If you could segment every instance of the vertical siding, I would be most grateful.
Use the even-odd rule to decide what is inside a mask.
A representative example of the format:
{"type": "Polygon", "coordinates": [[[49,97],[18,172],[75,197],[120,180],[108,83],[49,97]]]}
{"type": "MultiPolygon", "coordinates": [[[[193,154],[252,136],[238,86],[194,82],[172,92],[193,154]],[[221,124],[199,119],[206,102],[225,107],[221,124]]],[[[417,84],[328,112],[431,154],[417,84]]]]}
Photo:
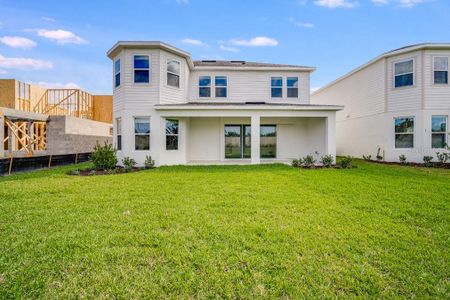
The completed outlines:
{"type": "MultiPolygon", "coordinates": [[[[196,71],[190,73],[189,94],[190,101],[221,102],[225,101],[234,102],[259,101],[272,102],[278,102],[299,103],[308,104],[310,92],[309,72],[284,72],[262,71],[247,71],[243,70],[229,71],[196,71]],[[227,98],[198,98],[198,80],[199,76],[211,76],[213,82],[215,76],[227,76],[228,80],[228,93],[227,98]],[[283,98],[271,98],[270,82],[271,76],[283,76],[283,98]],[[299,77],[299,98],[287,98],[286,79],[289,76],[295,76],[299,77]]],[[[211,95],[214,95],[213,90],[211,95]]]]}
{"type": "Polygon", "coordinates": [[[334,84],[311,95],[311,103],[316,104],[332,104],[345,106],[343,111],[338,112],[337,116],[338,120],[358,118],[381,113],[385,111],[385,61],[381,60],[373,64],[334,84]]]}
{"type": "Polygon", "coordinates": [[[417,51],[388,58],[387,69],[386,73],[388,85],[388,91],[387,95],[388,99],[388,104],[387,108],[389,112],[395,112],[405,110],[418,110],[422,109],[422,63],[422,56],[421,51],[417,51]],[[414,59],[414,86],[410,87],[394,88],[394,63],[408,59],[414,59]]]}
{"type": "Polygon", "coordinates": [[[424,85],[425,89],[424,94],[425,101],[424,106],[425,109],[433,110],[440,109],[450,109],[450,84],[442,85],[435,85],[434,82],[433,71],[434,73],[433,64],[433,58],[436,56],[444,56],[448,57],[450,63],[450,50],[445,51],[433,50],[427,50],[424,54],[424,85]]]}

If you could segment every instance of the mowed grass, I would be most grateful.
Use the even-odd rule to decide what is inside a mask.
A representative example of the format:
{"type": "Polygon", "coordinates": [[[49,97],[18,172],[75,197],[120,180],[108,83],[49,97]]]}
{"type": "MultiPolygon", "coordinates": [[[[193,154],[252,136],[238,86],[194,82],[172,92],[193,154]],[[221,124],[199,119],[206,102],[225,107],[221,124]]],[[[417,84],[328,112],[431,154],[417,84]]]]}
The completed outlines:
{"type": "Polygon", "coordinates": [[[282,165],[240,166],[167,167],[130,174],[86,177],[68,176],[64,174],[70,167],[0,178],[0,298],[160,298],[308,298],[315,297],[436,298],[449,299],[450,292],[450,172],[445,170],[379,165],[359,161],[357,170],[301,170],[282,165]]]}

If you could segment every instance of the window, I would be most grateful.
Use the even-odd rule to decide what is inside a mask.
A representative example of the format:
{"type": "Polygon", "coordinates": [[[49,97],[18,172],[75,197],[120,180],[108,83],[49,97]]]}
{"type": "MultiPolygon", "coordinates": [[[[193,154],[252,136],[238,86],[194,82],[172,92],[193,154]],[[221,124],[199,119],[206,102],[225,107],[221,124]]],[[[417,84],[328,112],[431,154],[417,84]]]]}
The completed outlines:
{"type": "Polygon", "coordinates": [[[119,87],[121,83],[120,80],[120,70],[121,66],[120,63],[120,59],[117,59],[114,63],[114,87],[119,87]]]}
{"type": "Polygon", "coordinates": [[[116,118],[116,135],[117,139],[116,143],[117,150],[122,150],[122,124],[120,116],[119,118],[116,118]]]}
{"type": "Polygon", "coordinates": [[[149,63],[149,56],[139,55],[135,55],[134,58],[134,82],[137,83],[149,83],[149,74],[150,70],[149,63]]]}
{"type": "Polygon", "coordinates": [[[222,98],[227,97],[227,77],[225,76],[215,76],[215,97],[218,98],[222,98]]]}
{"type": "Polygon", "coordinates": [[[207,98],[211,97],[211,77],[209,76],[200,76],[199,79],[199,97],[207,97],[207,98]]]}
{"type": "Polygon", "coordinates": [[[410,60],[397,63],[394,64],[394,83],[395,88],[401,87],[412,86],[413,86],[414,82],[414,70],[413,72],[414,66],[414,62],[412,59],[410,60]]]}
{"type": "Polygon", "coordinates": [[[168,59],[167,62],[167,85],[170,86],[179,88],[180,86],[180,62],[177,61],[172,59],[168,59]]]}
{"type": "Polygon", "coordinates": [[[298,77],[287,77],[287,97],[292,98],[298,98],[298,77]]]}
{"type": "Polygon", "coordinates": [[[251,158],[251,125],[225,125],[225,159],[232,159],[251,158]]]}
{"type": "Polygon", "coordinates": [[[135,135],[135,150],[149,150],[150,148],[150,119],[147,117],[135,117],[134,119],[135,135]]]}
{"type": "Polygon", "coordinates": [[[404,117],[400,118],[395,118],[395,148],[413,148],[414,146],[414,117],[404,117]]]}
{"type": "Polygon", "coordinates": [[[447,117],[445,116],[432,116],[432,129],[431,142],[432,148],[444,148],[446,144],[447,138],[447,117]]]}
{"type": "Polygon", "coordinates": [[[281,77],[271,77],[271,97],[274,98],[282,97],[282,92],[283,78],[281,77]]]}
{"type": "Polygon", "coordinates": [[[166,150],[178,150],[178,142],[179,124],[178,120],[171,120],[167,119],[166,122],[166,150]]]}
{"type": "Polygon", "coordinates": [[[276,125],[261,125],[260,128],[260,157],[263,158],[276,158],[276,135],[276,125]]]}
{"type": "Polygon", "coordinates": [[[434,84],[448,84],[448,57],[434,57],[434,84]]]}

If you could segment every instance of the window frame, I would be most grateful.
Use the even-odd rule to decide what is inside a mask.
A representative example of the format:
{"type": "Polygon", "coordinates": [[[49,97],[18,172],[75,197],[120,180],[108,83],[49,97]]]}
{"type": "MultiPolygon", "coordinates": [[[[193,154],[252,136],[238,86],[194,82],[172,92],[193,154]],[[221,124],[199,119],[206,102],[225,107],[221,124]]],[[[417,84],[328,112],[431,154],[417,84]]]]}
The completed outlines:
{"type": "Polygon", "coordinates": [[[395,61],[392,62],[392,76],[393,74],[392,81],[392,86],[394,90],[412,88],[416,86],[416,62],[415,57],[409,57],[411,58],[407,58],[395,61]],[[402,86],[396,87],[395,82],[396,77],[399,76],[410,74],[409,72],[407,73],[395,74],[395,67],[396,65],[404,62],[409,62],[407,61],[412,61],[413,65],[412,76],[412,81],[413,81],[412,85],[402,86]]]}
{"type": "Polygon", "coordinates": [[[121,117],[117,117],[115,120],[116,124],[116,147],[117,151],[122,151],[122,119],[121,117]],[[119,138],[120,136],[120,140],[119,138]]]}
{"type": "Polygon", "coordinates": [[[272,75],[269,77],[270,89],[270,98],[273,99],[283,99],[284,97],[284,80],[284,76],[280,75],[272,75]],[[279,97],[273,97],[272,94],[272,89],[274,88],[281,89],[281,96],[279,97]],[[272,86],[272,78],[281,78],[281,86],[272,86]]]}
{"type": "Polygon", "coordinates": [[[121,58],[119,57],[114,60],[113,67],[114,71],[114,75],[113,79],[114,89],[119,88],[121,85],[121,58]],[[119,65],[119,71],[116,71],[116,64],[118,61],[119,65]],[[116,76],[119,75],[119,83],[117,86],[116,76]]]}
{"type": "Polygon", "coordinates": [[[394,117],[394,122],[393,126],[394,134],[394,144],[393,142],[394,149],[414,149],[416,144],[415,139],[416,137],[416,133],[415,135],[416,128],[415,124],[416,124],[415,120],[415,116],[397,116],[399,117],[394,117]],[[407,118],[412,118],[413,122],[413,131],[411,132],[396,132],[395,128],[396,126],[396,120],[399,119],[409,119],[407,118]],[[413,137],[412,142],[413,140],[413,144],[412,147],[402,148],[397,147],[396,144],[396,136],[399,135],[412,135],[413,137]]]}
{"type": "Polygon", "coordinates": [[[133,116],[133,126],[134,140],[134,151],[150,151],[151,149],[150,145],[151,145],[150,139],[151,137],[151,117],[149,116],[133,116]],[[147,133],[136,133],[136,119],[145,119],[143,118],[148,119],[149,127],[149,132],[147,133]],[[137,135],[142,136],[148,135],[149,137],[148,149],[136,149],[136,137],[137,135]]]}
{"type": "Polygon", "coordinates": [[[212,80],[213,76],[209,75],[200,75],[199,74],[197,83],[198,87],[197,91],[198,93],[198,98],[201,99],[210,99],[214,98],[212,96],[213,82],[212,80]],[[210,82],[209,86],[201,86],[200,83],[200,78],[203,77],[209,77],[210,82]],[[209,97],[205,97],[200,95],[200,88],[209,88],[210,90],[209,97]]]}
{"type": "Polygon", "coordinates": [[[300,79],[299,76],[286,76],[286,98],[298,99],[300,95],[299,94],[299,83],[300,79]],[[288,82],[289,78],[296,78],[297,80],[297,87],[290,87],[288,86],[288,82]],[[289,94],[289,90],[291,89],[296,89],[297,91],[297,96],[295,97],[290,97],[289,94]]]}
{"type": "Polygon", "coordinates": [[[437,56],[433,56],[432,63],[432,80],[433,85],[440,86],[448,86],[449,84],[449,76],[450,60],[449,56],[444,56],[446,55],[440,56],[442,55],[435,55],[437,56]],[[446,58],[447,60],[447,70],[435,70],[435,59],[437,58],[446,58]],[[435,72],[439,71],[442,72],[447,72],[447,83],[436,83],[435,80],[435,72]]]}
{"type": "Polygon", "coordinates": [[[213,88],[214,92],[214,98],[219,98],[221,99],[226,98],[224,99],[228,98],[228,76],[226,75],[214,75],[214,84],[213,88]],[[219,77],[224,77],[226,81],[226,86],[217,86],[216,83],[216,78],[219,77]],[[217,97],[216,88],[225,88],[226,94],[226,96],[224,97],[217,97]]]}
{"type": "Polygon", "coordinates": [[[166,151],[178,151],[179,149],[179,141],[180,127],[180,123],[178,119],[165,119],[165,135],[166,147],[166,151]],[[177,124],[177,133],[175,134],[168,134],[167,131],[167,126],[168,122],[174,122],[174,120],[177,124]],[[170,136],[175,136],[176,138],[176,149],[168,149],[167,146],[167,137],[170,136]]]}
{"type": "Polygon", "coordinates": [[[176,89],[180,89],[181,85],[181,61],[171,58],[167,58],[166,61],[166,86],[172,88],[176,89]],[[168,65],[169,61],[173,61],[178,63],[179,67],[179,74],[177,74],[168,70],[168,65]],[[178,86],[174,86],[169,84],[168,78],[168,74],[178,76],[178,86]]]}
{"type": "Polygon", "coordinates": [[[434,149],[444,149],[444,147],[433,147],[433,142],[432,144],[433,138],[434,133],[435,135],[439,134],[440,135],[444,134],[444,143],[447,144],[448,144],[448,119],[449,119],[447,115],[432,115],[431,118],[431,126],[430,131],[431,135],[430,136],[431,148],[434,149]],[[445,131],[434,132],[433,129],[433,117],[441,117],[445,118],[445,123],[446,127],[445,131]]]}
{"type": "Polygon", "coordinates": [[[151,81],[151,59],[149,54],[145,54],[133,53],[132,55],[133,61],[132,59],[133,67],[133,84],[138,85],[150,85],[151,81]],[[148,68],[136,68],[134,65],[136,55],[137,56],[144,56],[148,57],[148,68]],[[135,71],[138,70],[148,70],[148,82],[136,82],[135,71]]]}
{"type": "Polygon", "coordinates": [[[259,144],[260,152],[260,159],[277,159],[278,155],[278,128],[277,124],[260,124],[259,132],[260,140],[260,146],[259,144]],[[272,127],[276,130],[274,130],[275,134],[275,154],[272,158],[272,156],[268,157],[268,156],[263,157],[262,150],[263,144],[262,146],[261,139],[265,136],[262,136],[262,128],[264,128],[265,127],[272,127]]]}

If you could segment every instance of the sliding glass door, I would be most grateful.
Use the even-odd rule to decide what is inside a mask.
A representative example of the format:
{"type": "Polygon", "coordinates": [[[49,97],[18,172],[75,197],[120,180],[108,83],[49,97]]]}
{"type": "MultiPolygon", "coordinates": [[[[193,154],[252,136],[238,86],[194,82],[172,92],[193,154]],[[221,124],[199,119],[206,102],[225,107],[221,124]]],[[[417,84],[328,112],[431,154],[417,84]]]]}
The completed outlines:
{"type": "Polygon", "coordinates": [[[251,158],[251,129],[250,125],[225,125],[225,158],[230,159],[251,158]]]}
{"type": "Polygon", "coordinates": [[[261,125],[260,132],[260,157],[263,158],[276,158],[276,144],[277,136],[276,125],[261,125]]]}

